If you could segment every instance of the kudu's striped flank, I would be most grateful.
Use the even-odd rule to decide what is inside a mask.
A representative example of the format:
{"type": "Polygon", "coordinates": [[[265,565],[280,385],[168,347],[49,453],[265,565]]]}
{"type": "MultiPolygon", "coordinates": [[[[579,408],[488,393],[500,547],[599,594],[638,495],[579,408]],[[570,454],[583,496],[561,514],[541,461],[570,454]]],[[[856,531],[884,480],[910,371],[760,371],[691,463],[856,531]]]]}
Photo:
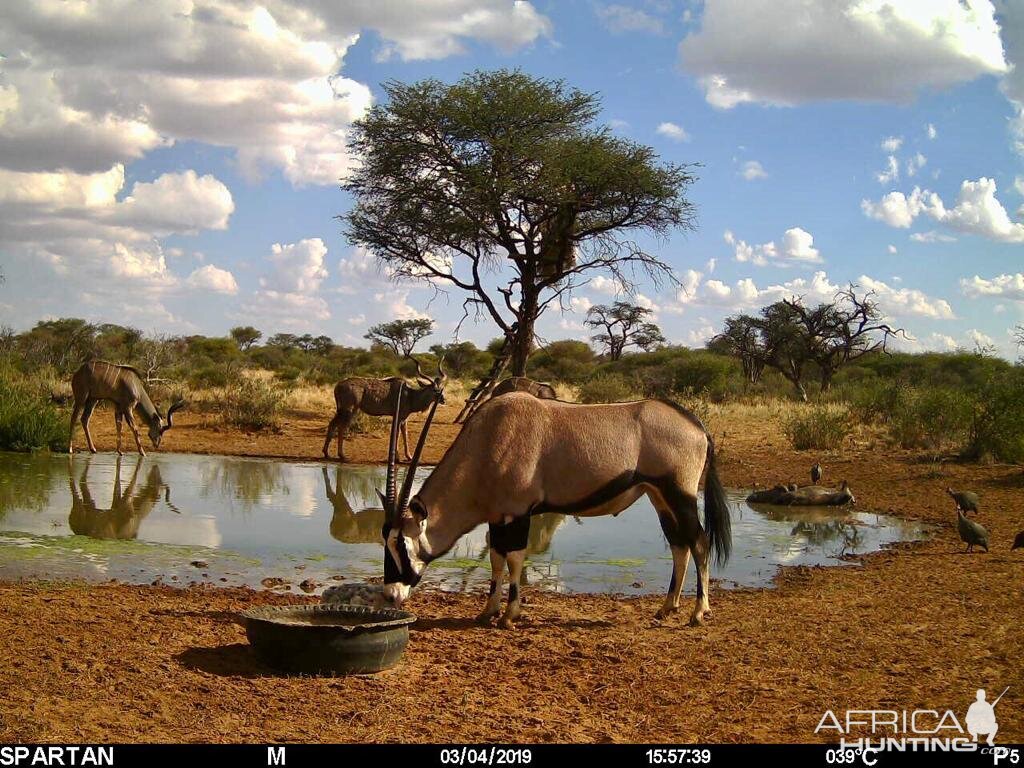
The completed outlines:
{"type": "Polygon", "coordinates": [[[105,400],[114,403],[117,437],[117,453],[121,455],[122,431],[122,420],[126,421],[133,434],[138,451],[141,455],[145,454],[135,420],[134,412],[137,407],[148,426],[148,434],[154,448],[159,448],[163,433],[172,427],[173,413],[185,406],[184,401],[178,401],[168,409],[166,423],[147,393],[140,373],[132,367],[97,360],[84,363],[72,377],[74,404],[71,417],[69,439],[69,452],[73,452],[73,443],[75,424],[80,415],[89,451],[96,452],[89,428],[92,413],[98,401],[105,400]]]}

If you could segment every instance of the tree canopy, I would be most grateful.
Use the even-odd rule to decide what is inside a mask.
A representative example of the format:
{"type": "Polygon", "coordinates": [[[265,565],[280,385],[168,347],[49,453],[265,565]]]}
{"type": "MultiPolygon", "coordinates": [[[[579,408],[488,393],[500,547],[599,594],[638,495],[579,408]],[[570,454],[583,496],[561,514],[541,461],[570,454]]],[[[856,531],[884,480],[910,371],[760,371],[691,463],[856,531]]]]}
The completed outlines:
{"type": "Polygon", "coordinates": [[[433,332],[434,322],[428,318],[415,318],[409,319],[396,320],[372,326],[365,335],[366,339],[389,348],[397,355],[404,357],[410,357],[417,343],[428,336],[433,332]]]}
{"type": "Polygon", "coordinates": [[[394,277],[428,281],[436,288],[462,291],[466,313],[490,317],[512,347],[512,373],[523,376],[534,340],[536,320],[547,308],[584,282],[589,273],[605,272],[628,291],[640,273],[655,281],[674,279],[668,265],[639,245],[631,236],[642,231],[663,237],[675,228],[694,228],[694,207],[683,194],[694,180],[690,167],[661,162],[652,148],[615,136],[596,122],[600,107],[598,96],[572,88],[563,81],[532,77],[519,71],[473,72],[452,85],[431,79],[409,84],[389,80],[384,86],[387,99],[354,124],[352,148],[362,161],[342,185],[355,197],[355,206],[343,218],[349,240],[375,253],[394,277]]]}
{"type": "Polygon", "coordinates": [[[647,320],[652,313],[651,309],[639,306],[628,302],[617,301],[612,305],[595,305],[588,310],[585,325],[601,331],[593,336],[592,340],[604,348],[611,362],[619,360],[627,347],[634,346],[647,352],[665,343],[665,338],[657,325],[647,320]]]}

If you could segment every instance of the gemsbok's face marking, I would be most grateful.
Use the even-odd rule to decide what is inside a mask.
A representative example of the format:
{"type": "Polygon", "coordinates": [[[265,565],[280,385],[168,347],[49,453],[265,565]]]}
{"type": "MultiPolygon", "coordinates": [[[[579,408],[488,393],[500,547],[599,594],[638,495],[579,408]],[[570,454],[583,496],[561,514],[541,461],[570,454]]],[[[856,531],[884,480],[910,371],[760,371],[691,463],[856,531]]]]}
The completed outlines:
{"type": "MultiPolygon", "coordinates": [[[[392,527],[386,523],[382,530],[384,541],[384,596],[396,608],[401,606],[422,576],[426,563],[421,555],[423,548],[421,539],[426,527],[425,517],[407,513],[403,515],[400,527],[392,527]]],[[[414,509],[416,500],[412,503],[414,509]]]]}

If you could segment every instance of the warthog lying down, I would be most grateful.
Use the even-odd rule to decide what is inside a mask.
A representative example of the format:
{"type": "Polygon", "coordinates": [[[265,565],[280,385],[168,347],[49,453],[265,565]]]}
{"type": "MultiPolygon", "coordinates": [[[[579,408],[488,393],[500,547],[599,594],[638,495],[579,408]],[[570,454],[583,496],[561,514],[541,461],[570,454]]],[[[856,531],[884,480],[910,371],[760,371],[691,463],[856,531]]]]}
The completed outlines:
{"type": "Polygon", "coordinates": [[[809,486],[799,487],[778,485],[770,489],[752,492],[746,499],[748,503],[757,503],[790,506],[843,506],[855,504],[855,499],[849,488],[848,483],[844,480],[839,490],[818,486],[809,486]]]}

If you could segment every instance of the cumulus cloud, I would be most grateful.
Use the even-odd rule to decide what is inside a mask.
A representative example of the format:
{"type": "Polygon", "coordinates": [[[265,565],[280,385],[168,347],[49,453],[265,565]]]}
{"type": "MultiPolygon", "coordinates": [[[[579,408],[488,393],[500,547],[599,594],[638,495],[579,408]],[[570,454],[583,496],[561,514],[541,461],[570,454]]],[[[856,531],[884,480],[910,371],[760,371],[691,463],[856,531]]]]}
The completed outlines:
{"type": "MultiPolygon", "coordinates": [[[[830,280],[827,273],[821,269],[808,278],[799,278],[759,288],[752,278],[743,278],[731,284],[715,279],[704,280],[702,274],[691,270],[684,275],[685,290],[680,290],[673,305],[665,307],[666,311],[678,313],[687,305],[726,307],[731,310],[751,309],[796,296],[811,304],[832,301],[843,286],[830,280]]],[[[855,281],[859,290],[873,292],[884,313],[895,316],[911,316],[938,319],[952,319],[956,316],[946,300],[930,296],[919,290],[894,286],[866,275],[862,275],[855,281]]]]}
{"type": "Polygon", "coordinates": [[[903,137],[888,137],[881,142],[881,148],[888,153],[895,153],[899,151],[903,143],[903,137]]]}
{"type": "Polygon", "coordinates": [[[888,184],[899,180],[899,167],[897,159],[894,155],[889,155],[887,159],[887,165],[886,169],[876,174],[877,181],[882,184],[888,184]]]}
{"type": "Polygon", "coordinates": [[[640,9],[618,4],[595,7],[595,12],[604,26],[614,33],[643,32],[655,34],[660,34],[664,32],[664,25],[660,19],[640,9]]]}
{"type": "Polygon", "coordinates": [[[759,161],[753,160],[742,163],[739,174],[746,180],[751,181],[756,179],[767,178],[768,175],[759,161]]]}
{"type": "Polygon", "coordinates": [[[868,217],[882,221],[892,227],[909,228],[919,215],[923,214],[952,229],[1002,242],[1013,243],[1024,242],[1024,224],[1011,221],[1006,210],[996,197],[997,188],[994,179],[982,177],[975,181],[966,180],[962,182],[956,204],[951,208],[947,208],[940,197],[935,193],[915,187],[909,196],[899,191],[890,193],[877,202],[862,199],[861,208],[868,217]]]}
{"type": "Polygon", "coordinates": [[[736,238],[732,231],[726,230],[723,236],[725,242],[734,248],[734,259],[739,262],[750,262],[757,266],[765,266],[771,264],[778,266],[788,266],[796,264],[815,264],[823,261],[819,250],[813,246],[813,235],[800,227],[795,227],[786,230],[779,245],[772,241],[765,243],[752,245],[743,240],[736,238]]]}
{"type": "Polygon", "coordinates": [[[656,129],[656,133],[673,141],[680,142],[689,141],[690,137],[684,128],[673,122],[661,122],[656,129]]]}
{"type": "Polygon", "coordinates": [[[191,288],[231,295],[237,294],[238,290],[237,282],[231,272],[212,265],[206,265],[193,271],[185,282],[191,288]]]}
{"type": "Polygon", "coordinates": [[[960,280],[961,291],[966,296],[973,298],[991,297],[993,296],[1016,301],[1024,301],[1024,274],[1020,273],[1013,274],[1002,274],[988,279],[975,275],[970,278],[964,278],[960,280]]]}
{"type": "Polygon", "coordinates": [[[328,274],[324,266],[327,247],[321,238],[308,238],[292,244],[273,243],[268,259],[273,266],[273,272],[260,280],[260,286],[288,293],[314,293],[328,274]]]}
{"type": "Polygon", "coordinates": [[[817,100],[846,99],[891,102],[907,102],[922,88],[942,88],[966,82],[983,75],[1004,75],[1008,70],[993,5],[985,0],[965,4],[957,0],[932,0],[928,2],[865,2],[861,0],[706,0],[700,28],[680,42],[679,53],[683,67],[698,78],[708,102],[717,108],[730,108],[745,102],[791,105],[817,100]]]}

